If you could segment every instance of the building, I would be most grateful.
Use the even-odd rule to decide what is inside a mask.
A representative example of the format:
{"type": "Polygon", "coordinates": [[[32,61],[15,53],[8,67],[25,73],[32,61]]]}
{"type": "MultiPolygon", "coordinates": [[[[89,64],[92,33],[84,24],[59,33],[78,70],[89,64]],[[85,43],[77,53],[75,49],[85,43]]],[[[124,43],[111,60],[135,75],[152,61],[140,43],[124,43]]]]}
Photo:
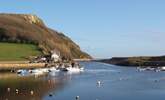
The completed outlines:
{"type": "Polygon", "coordinates": [[[54,50],[52,51],[51,52],[51,59],[53,62],[57,62],[60,61],[60,52],[56,51],[58,50],[54,50]]]}

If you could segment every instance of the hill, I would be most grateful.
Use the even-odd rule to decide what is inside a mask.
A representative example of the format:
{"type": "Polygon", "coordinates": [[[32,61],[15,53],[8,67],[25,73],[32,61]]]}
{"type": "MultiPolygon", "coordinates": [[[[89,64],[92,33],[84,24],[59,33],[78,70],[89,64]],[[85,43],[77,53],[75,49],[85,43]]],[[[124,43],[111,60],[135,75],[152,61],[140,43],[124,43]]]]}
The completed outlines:
{"type": "Polygon", "coordinates": [[[73,58],[91,58],[91,56],[84,52],[80,50],[80,47],[76,44],[69,38],[62,33],[56,31],[47,27],[41,19],[35,15],[27,14],[6,14],[2,13],[4,14],[0,14],[0,42],[23,43],[34,44],[41,50],[43,54],[49,54],[51,50],[55,50],[59,51],[61,55],[66,57],[73,58]]]}

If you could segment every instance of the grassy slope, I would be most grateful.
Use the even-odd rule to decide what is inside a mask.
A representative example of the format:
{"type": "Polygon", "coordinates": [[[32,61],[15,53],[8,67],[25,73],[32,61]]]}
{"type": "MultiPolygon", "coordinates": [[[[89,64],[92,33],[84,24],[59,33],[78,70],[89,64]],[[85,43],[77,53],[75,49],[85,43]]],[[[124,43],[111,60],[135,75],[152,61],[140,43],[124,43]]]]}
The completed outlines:
{"type": "Polygon", "coordinates": [[[8,43],[0,43],[0,61],[8,61],[15,60],[13,61],[18,60],[18,61],[22,60],[26,60],[25,57],[38,55],[42,53],[36,49],[38,48],[34,45],[30,44],[24,44],[8,43]]]}

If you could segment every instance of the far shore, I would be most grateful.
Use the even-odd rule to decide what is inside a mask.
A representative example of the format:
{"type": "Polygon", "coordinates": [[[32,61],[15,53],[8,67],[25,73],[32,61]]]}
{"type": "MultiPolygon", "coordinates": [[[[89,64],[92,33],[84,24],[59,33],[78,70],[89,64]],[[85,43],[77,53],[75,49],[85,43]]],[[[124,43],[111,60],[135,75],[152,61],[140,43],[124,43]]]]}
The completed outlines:
{"type": "Polygon", "coordinates": [[[133,67],[138,67],[136,66],[145,67],[160,67],[165,66],[165,56],[141,56],[137,57],[115,57],[108,59],[94,60],[96,61],[110,64],[122,66],[133,67]]]}

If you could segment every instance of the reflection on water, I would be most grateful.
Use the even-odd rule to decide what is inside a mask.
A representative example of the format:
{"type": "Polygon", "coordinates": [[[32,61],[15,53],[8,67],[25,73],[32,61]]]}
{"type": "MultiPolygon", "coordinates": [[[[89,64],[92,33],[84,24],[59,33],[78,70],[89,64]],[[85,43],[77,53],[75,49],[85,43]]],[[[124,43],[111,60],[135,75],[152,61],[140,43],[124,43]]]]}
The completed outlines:
{"type": "Polygon", "coordinates": [[[165,90],[165,72],[145,71],[140,72],[135,68],[123,67],[105,64],[94,62],[81,62],[80,64],[85,67],[85,71],[82,73],[67,73],[63,72],[55,73],[51,73],[45,74],[41,76],[30,75],[20,76],[16,74],[12,73],[0,73],[0,100],[75,100],[76,96],[79,96],[80,100],[147,100],[145,99],[152,100],[164,100],[165,90]],[[31,95],[31,91],[35,91],[33,95],[31,95]],[[16,93],[16,89],[19,89],[18,93],[16,93]]]}
{"type": "Polygon", "coordinates": [[[41,76],[18,76],[17,74],[13,73],[1,73],[0,76],[0,100],[41,100],[43,96],[44,96],[49,93],[62,89],[67,83],[68,78],[69,79],[68,75],[62,74],[61,73],[60,77],[56,77],[54,73],[50,74],[46,74],[41,76]],[[18,93],[17,94],[16,89],[18,89],[18,93]],[[31,93],[32,92],[34,93],[31,93]]]}

